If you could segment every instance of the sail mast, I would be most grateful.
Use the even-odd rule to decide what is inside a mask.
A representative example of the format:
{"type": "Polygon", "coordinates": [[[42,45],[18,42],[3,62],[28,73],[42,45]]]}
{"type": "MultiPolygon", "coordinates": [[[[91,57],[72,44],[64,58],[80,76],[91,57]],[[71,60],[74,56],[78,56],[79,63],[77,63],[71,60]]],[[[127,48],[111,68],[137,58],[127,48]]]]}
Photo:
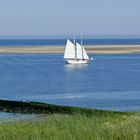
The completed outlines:
{"type": "Polygon", "coordinates": [[[77,58],[77,51],[75,38],[75,28],[73,31],[74,37],[74,41],[75,53],[75,61],[77,58]]]}
{"type": "Polygon", "coordinates": [[[82,59],[84,59],[83,54],[83,44],[82,37],[82,33],[81,36],[81,47],[82,51],[81,49],[82,53],[82,59]]]}

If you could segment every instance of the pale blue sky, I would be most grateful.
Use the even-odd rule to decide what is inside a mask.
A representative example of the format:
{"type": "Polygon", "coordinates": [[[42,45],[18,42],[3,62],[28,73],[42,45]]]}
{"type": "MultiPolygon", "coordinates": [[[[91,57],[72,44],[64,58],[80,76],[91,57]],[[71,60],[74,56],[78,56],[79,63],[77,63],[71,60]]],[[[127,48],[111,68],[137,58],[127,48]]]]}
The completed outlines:
{"type": "Polygon", "coordinates": [[[0,36],[15,36],[19,35],[24,36],[28,35],[29,36],[59,36],[68,35],[73,33],[73,29],[75,29],[77,34],[82,32],[83,34],[91,36],[103,36],[107,37],[120,36],[124,36],[140,37],[140,0],[0,0],[0,36]]]}

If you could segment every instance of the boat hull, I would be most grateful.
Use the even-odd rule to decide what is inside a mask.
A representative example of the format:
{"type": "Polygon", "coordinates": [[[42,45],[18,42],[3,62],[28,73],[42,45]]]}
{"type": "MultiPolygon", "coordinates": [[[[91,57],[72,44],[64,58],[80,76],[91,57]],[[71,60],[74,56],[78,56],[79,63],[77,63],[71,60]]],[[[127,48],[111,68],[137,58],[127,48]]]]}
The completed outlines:
{"type": "Polygon", "coordinates": [[[85,64],[89,63],[89,60],[66,60],[64,61],[68,64],[85,64]]]}

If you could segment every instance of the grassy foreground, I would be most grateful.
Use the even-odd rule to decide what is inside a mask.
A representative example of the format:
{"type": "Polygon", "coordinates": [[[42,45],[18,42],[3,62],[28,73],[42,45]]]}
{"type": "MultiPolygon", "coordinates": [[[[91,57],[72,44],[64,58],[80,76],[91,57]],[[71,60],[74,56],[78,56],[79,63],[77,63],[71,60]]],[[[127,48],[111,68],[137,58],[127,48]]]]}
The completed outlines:
{"type": "MultiPolygon", "coordinates": [[[[67,107],[52,106],[54,107],[51,113],[47,114],[42,118],[38,118],[34,120],[30,121],[26,121],[6,122],[0,122],[0,140],[139,140],[140,138],[140,113],[126,113],[107,111],[94,110],[90,109],[86,109],[67,107]],[[59,107],[58,111],[55,107],[59,107]],[[60,110],[60,115],[59,113],[60,110]]],[[[1,102],[0,101],[0,105],[1,109],[7,106],[7,111],[9,107],[9,106],[1,102]]],[[[40,104],[36,103],[31,103],[35,106],[34,110],[34,112],[36,107],[40,104]]],[[[17,107],[14,106],[9,109],[17,110],[17,107]]],[[[42,104],[40,105],[42,106],[46,106],[46,104],[42,104]]],[[[16,102],[17,105],[20,102],[16,102]]],[[[27,105],[25,110],[27,111],[27,105]]],[[[18,106],[18,107],[20,111],[20,107],[18,106]]],[[[30,109],[32,108],[30,105],[30,109]]],[[[12,103],[11,100],[10,103],[12,103]]]]}

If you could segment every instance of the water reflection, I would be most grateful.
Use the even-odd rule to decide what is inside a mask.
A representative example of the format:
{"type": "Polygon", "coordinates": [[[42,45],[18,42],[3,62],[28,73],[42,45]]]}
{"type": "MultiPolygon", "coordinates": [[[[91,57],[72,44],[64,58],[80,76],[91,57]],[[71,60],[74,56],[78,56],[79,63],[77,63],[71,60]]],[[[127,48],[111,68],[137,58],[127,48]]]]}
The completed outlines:
{"type": "Polygon", "coordinates": [[[88,64],[66,64],[63,66],[67,69],[86,69],[88,66],[88,64]]]}

